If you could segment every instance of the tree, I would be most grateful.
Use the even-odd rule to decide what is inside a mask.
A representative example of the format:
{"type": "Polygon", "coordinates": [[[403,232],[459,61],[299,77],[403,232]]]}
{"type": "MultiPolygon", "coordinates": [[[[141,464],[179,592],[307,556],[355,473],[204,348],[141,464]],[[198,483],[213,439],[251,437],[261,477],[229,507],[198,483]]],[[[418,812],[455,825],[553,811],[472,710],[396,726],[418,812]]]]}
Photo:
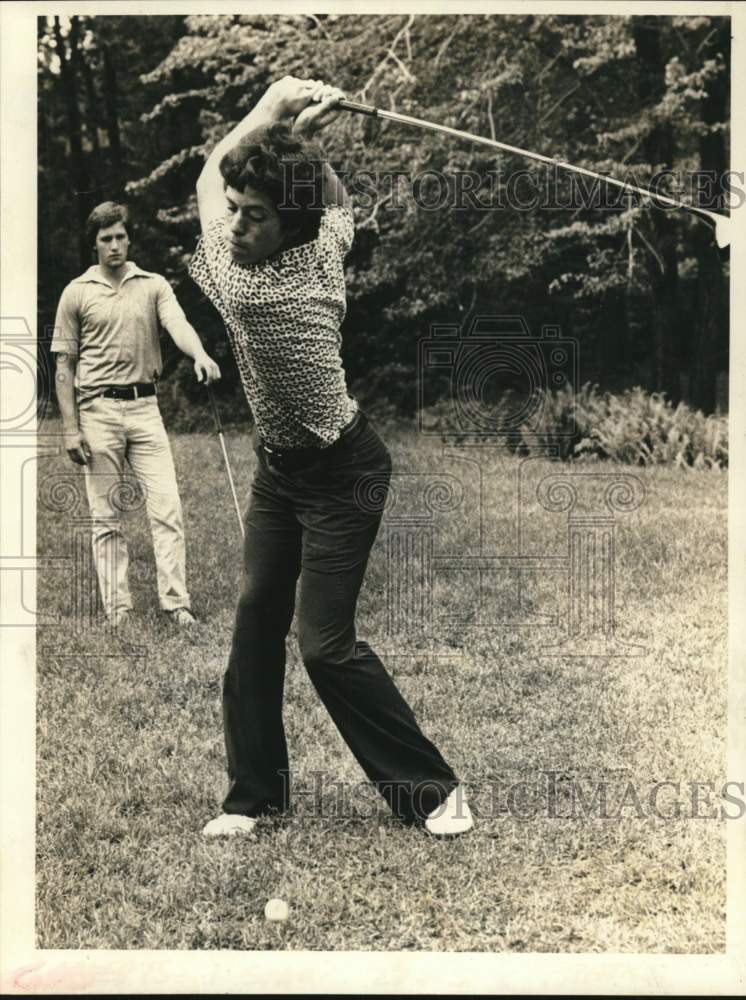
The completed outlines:
{"type": "MultiPolygon", "coordinates": [[[[38,276],[39,331],[51,328],[58,299],[64,285],[92,262],[91,251],[84,238],[84,222],[93,206],[105,200],[120,200],[124,195],[125,178],[143,171],[149,155],[143,144],[143,127],[139,119],[149,100],[138,84],[138,75],[156,66],[170,50],[184,28],[184,17],[87,17],[39,17],[37,24],[38,50],[38,153],[38,276]]],[[[154,254],[150,265],[156,268],[156,247],[135,243],[136,250],[154,254]]]]}
{"type": "MultiPolygon", "coordinates": [[[[198,232],[194,185],[207,151],[253,105],[271,80],[288,73],[329,79],[342,86],[350,97],[503,140],[605,173],[686,197],[691,193],[676,182],[700,168],[715,170],[717,188],[727,162],[729,20],[715,17],[637,17],[526,15],[241,15],[190,16],[164,32],[161,18],[112,17],[80,19],[98,91],[112,94],[122,135],[120,164],[128,198],[141,221],[139,243],[173,282],[186,308],[217,353],[228,351],[217,316],[185,275],[198,232]],[[116,71],[116,86],[106,88],[104,50],[116,71]]],[[[726,285],[710,230],[687,213],[662,211],[644,199],[625,199],[607,185],[586,185],[574,175],[378,120],[342,114],[322,138],[327,156],[346,178],[356,203],[357,238],[347,262],[348,300],[343,354],[349,377],[359,391],[397,381],[391,392],[404,408],[415,406],[416,343],[436,321],[462,322],[480,313],[523,314],[536,334],[544,321],[557,324],[580,341],[582,376],[612,388],[640,384],[713,402],[715,371],[727,355],[726,285]]],[[[59,116],[62,77],[47,70],[44,86],[54,85],[59,116]]],[[[109,129],[100,141],[113,157],[115,131],[109,129]]],[[[84,151],[90,124],[88,115],[81,120],[84,151]]],[[[237,378],[228,363],[228,383],[237,378]]]]}
{"type": "MultiPolygon", "coordinates": [[[[698,276],[696,322],[693,329],[690,369],[691,375],[691,398],[694,404],[710,413],[716,406],[716,384],[712,376],[728,371],[729,323],[727,292],[720,261],[706,232],[701,228],[694,233],[698,276]]],[[[724,211],[723,182],[728,166],[725,125],[729,116],[730,47],[730,24],[726,19],[717,19],[696,48],[706,61],[717,68],[702,98],[702,125],[699,138],[700,169],[703,177],[710,182],[714,197],[704,197],[705,207],[724,211]]]]}
{"type": "Polygon", "coordinates": [[[82,60],[80,48],[80,19],[75,15],[70,20],[70,25],[65,38],[58,15],[53,17],[54,42],[67,119],[67,135],[70,153],[68,160],[71,187],[74,193],[79,235],[79,252],[82,264],[85,257],[85,249],[83,241],[83,228],[87,212],[84,196],[89,185],[88,175],[83,153],[81,116],[79,107],[78,76],[76,70],[82,60]]]}

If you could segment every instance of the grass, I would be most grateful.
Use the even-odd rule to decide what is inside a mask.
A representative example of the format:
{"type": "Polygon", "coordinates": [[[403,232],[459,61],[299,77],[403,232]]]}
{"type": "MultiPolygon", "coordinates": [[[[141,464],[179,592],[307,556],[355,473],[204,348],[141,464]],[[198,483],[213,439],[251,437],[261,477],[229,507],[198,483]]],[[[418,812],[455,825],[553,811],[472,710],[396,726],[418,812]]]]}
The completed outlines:
{"type": "MultiPolygon", "coordinates": [[[[441,625],[438,658],[413,648],[386,662],[425,730],[469,787],[480,818],[470,836],[442,843],[399,825],[362,785],[363,776],[314,694],[290,636],[285,718],[296,790],[294,811],[262,822],[255,837],[221,842],[204,841],[199,830],[216,813],[226,786],[219,696],[239,581],[239,536],[217,441],[212,435],[173,435],[188,536],[189,583],[201,625],[180,632],[166,625],[157,607],[149,529],[141,512],[127,517],[136,623],[125,637],[112,638],[100,625],[76,634],[70,604],[70,575],[50,569],[39,583],[39,608],[60,619],[38,631],[37,939],[39,948],[402,950],[714,953],[725,949],[725,822],[691,818],[690,781],[725,782],[727,478],[723,472],[595,465],[591,472],[633,472],[647,490],[638,511],[617,517],[616,587],[619,635],[646,648],[642,657],[549,658],[539,653],[549,634],[557,633],[517,622],[554,612],[562,622],[563,577],[539,572],[528,579],[521,610],[512,573],[484,573],[482,609],[476,608],[473,580],[455,572],[434,579],[434,609],[458,620],[441,625]],[[607,781],[610,819],[590,812],[573,819],[548,816],[544,771],[554,771],[560,817],[569,817],[570,792],[607,781]],[[682,805],[679,819],[651,815],[648,791],[658,781],[681,783],[661,794],[662,809],[682,805]],[[265,901],[280,896],[290,904],[290,919],[273,925],[263,919],[265,901]],[[621,805],[628,782],[634,783],[644,807],[621,805]],[[506,788],[525,780],[524,794],[507,808],[506,788]],[[345,804],[332,781],[348,784],[345,804]]],[[[484,544],[499,553],[515,548],[517,459],[498,454],[485,457],[484,544]]],[[[385,646],[385,549],[379,538],[360,603],[359,636],[385,646]]],[[[471,550],[478,530],[473,479],[465,479],[464,507],[441,518],[436,538],[439,552],[471,550]]],[[[446,468],[438,442],[416,438],[410,430],[387,434],[398,470],[430,474],[446,468]]],[[[525,513],[525,552],[561,553],[567,516],[530,508],[525,513]]],[[[66,516],[39,505],[39,554],[59,556],[69,553],[71,524],[66,516]]],[[[253,456],[245,438],[231,434],[228,442],[239,488],[244,495],[251,475],[253,456]]],[[[41,460],[38,479],[73,469],[62,455],[41,460]]],[[[574,470],[539,459],[526,464],[527,476],[574,470]]],[[[701,792],[700,815],[718,806],[717,792],[701,792]]]]}

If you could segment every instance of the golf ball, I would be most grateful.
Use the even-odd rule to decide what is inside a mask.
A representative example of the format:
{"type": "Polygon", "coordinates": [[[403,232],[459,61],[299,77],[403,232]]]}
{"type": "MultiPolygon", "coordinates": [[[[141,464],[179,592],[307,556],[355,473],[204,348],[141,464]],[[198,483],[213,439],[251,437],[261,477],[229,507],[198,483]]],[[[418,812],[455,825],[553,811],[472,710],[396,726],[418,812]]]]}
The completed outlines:
{"type": "Polygon", "coordinates": [[[265,918],[269,921],[284,921],[288,918],[289,910],[287,903],[283,900],[278,898],[273,898],[267,901],[265,908],[265,918]]]}

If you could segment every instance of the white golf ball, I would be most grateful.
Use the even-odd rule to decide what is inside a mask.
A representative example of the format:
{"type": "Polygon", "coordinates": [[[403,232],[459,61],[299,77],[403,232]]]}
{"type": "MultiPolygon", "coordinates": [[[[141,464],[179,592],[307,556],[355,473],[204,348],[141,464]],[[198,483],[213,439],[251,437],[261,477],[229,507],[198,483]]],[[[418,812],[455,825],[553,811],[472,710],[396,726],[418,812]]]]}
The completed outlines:
{"type": "Polygon", "coordinates": [[[283,900],[278,898],[273,898],[267,901],[265,908],[265,918],[269,921],[284,921],[288,918],[289,910],[287,903],[283,900]]]}

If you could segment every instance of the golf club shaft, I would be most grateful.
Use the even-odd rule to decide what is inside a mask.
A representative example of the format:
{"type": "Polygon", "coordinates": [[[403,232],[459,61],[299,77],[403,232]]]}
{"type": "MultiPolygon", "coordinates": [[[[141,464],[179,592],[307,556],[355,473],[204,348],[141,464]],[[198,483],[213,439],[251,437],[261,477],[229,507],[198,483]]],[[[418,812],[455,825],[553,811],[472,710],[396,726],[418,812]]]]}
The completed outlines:
{"type": "Polygon", "coordinates": [[[679,201],[652,191],[579,166],[502,142],[428,121],[367,105],[340,99],[339,104],[340,109],[348,111],[386,119],[402,124],[450,135],[456,138],[474,142],[519,155],[608,183],[624,190],[632,191],[666,204],[693,212],[699,216],[708,218],[716,225],[728,220],[726,216],[679,201]]]}
{"type": "Polygon", "coordinates": [[[215,397],[210,382],[206,383],[212,407],[215,423],[223,455],[225,465],[242,538],[245,536],[244,526],[229,459],[225,443],[221,420],[215,397]]]}

